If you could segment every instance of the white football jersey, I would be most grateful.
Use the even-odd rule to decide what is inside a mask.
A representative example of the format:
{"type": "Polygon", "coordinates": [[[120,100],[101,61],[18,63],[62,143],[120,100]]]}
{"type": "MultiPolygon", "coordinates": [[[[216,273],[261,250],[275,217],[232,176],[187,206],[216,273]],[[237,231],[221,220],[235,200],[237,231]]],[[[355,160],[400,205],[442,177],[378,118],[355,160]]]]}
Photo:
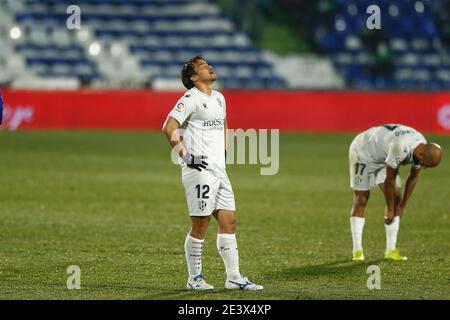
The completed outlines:
{"type": "Polygon", "coordinates": [[[414,163],[413,152],[418,145],[427,143],[425,138],[421,133],[410,127],[402,125],[392,124],[381,126],[373,127],[360,134],[356,140],[358,155],[365,160],[377,165],[388,165],[393,168],[397,168],[401,165],[412,164],[418,169],[420,164],[414,163]]]}
{"type": "MultiPolygon", "coordinates": [[[[197,156],[201,155],[209,157],[206,161],[208,165],[207,169],[213,171],[216,176],[226,176],[225,159],[225,135],[226,105],[224,97],[220,92],[213,90],[210,96],[193,87],[189,90],[179,99],[169,116],[176,119],[184,130],[181,134],[183,138],[183,144],[189,153],[197,156]]],[[[180,158],[180,164],[183,168],[186,165],[180,158]]]]}

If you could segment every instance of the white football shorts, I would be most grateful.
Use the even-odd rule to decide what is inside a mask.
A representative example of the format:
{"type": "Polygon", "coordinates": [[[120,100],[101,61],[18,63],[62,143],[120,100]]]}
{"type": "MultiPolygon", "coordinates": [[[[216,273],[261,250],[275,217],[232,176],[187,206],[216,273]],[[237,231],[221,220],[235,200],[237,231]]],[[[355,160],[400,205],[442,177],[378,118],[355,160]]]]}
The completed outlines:
{"type": "Polygon", "coordinates": [[[234,211],[236,210],[235,205],[235,199],[231,184],[227,176],[215,176],[212,172],[207,170],[199,171],[186,167],[182,167],[182,180],[184,187],[190,216],[209,216],[216,210],[220,209],[234,211]]]}
{"type": "MultiPolygon", "coordinates": [[[[376,186],[385,182],[386,176],[386,164],[375,164],[360,156],[360,152],[358,152],[358,145],[354,140],[350,147],[349,152],[350,187],[356,191],[367,191],[376,186]]],[[[397,175],[396,180],[396,186],[400,188],[401,186],[401,179],[399,175],[397,175]]]]}

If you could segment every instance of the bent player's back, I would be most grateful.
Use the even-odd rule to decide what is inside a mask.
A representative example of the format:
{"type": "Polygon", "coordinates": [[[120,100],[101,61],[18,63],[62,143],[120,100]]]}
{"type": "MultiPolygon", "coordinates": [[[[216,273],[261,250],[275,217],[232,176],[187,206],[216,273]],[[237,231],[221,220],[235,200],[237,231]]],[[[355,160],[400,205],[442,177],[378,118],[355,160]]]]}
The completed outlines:
{"type": "Polygon", "coordinates": [[[369,129],[361,134],[360,146],[365,156],[376,164],[384,164],[389,152],[392,143],[398,143],[406,149],[406,153],[411,153],[419,143],[426,143],[425,137],[419,132],[413,128],[404,125],[396,124],[388,124],[381,126],[373,127],[369,129]]]}

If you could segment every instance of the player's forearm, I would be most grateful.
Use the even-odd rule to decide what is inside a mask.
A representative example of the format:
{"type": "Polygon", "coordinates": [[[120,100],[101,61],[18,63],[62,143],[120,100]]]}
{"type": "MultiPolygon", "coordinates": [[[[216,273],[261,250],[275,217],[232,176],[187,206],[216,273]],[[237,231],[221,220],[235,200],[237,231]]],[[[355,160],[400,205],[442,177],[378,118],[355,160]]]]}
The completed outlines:
{"type": "Polygon", "coordinates": [[[225,152],[227,149],[227,133],[228,125],[227,127],[227,122],[225,119],[224,134],[224,140],[225,152]]]}
{"type": "Polygon", "coordinates": [[[182,158],[187,152],[181,141],[181,138],[178,132],[179,128],[169,125],[165,125],[163,128],[163,132],[169,142],[170,145],[173,150],[175,150],[182,158]]]}
{"type": "Polygon", "coordinates": [[[390,217],[394,215],[395,211],[395,196],[396,180],[398,173],[398,169],[392,167],[388,165],[386,168],[386,178],[384,184],[384,191],[386,203],[387,212],[387,216],[390,217]]]}
{"type": "Polygon", "coordinates": [[[418,180],[418,175],[414,176],[410,176],[412,175],[408,176],[407,180],[405,184],[405,188],[403,198],[401,205],[401,206],[404,210],[408,201],[414,190],[418,180]]]}
{"type": "Polygon", "coordinates": [[[395,212],[395,178],[393,179],[386,179],[385,184],[384,182],[385,199],[388,212],[395,212]]]}
{"type": "Polygon", "coordinates": [[[167,137],[172,148],[174,150],[178,153],[180,157],[182,157],[187,154],[187,150],[186,149],[182,143],[181,140],[172,140],[169,135],[167,137]]]}

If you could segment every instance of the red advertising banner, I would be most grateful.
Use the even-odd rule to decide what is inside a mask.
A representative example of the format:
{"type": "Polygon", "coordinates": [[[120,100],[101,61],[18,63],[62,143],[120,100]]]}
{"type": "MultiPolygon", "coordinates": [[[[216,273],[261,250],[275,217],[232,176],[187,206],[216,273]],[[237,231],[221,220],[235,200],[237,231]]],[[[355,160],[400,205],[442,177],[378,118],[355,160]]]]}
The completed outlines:
{"type": "MultiPolygon", "coordinates": [[[[364,130],[371,126],[389,123],[399,123],[408,125],[426,133],[450,134],[450,93],[329,92],[281,91],[225,91],[229,128],[276,128],[285,131],[332,132],[355,132],[364,130]]],[[[183,92],[125,91],[103,91],[91,90],[69,91],[29,91],[4,89],[3,93],[4,107],[2,128],[9,130],[25,129],[76,130],[92,129],[119,130],[160,130],[167,115],[181,96],[183,92]]]]}

